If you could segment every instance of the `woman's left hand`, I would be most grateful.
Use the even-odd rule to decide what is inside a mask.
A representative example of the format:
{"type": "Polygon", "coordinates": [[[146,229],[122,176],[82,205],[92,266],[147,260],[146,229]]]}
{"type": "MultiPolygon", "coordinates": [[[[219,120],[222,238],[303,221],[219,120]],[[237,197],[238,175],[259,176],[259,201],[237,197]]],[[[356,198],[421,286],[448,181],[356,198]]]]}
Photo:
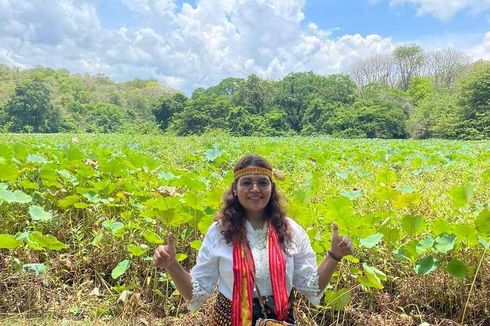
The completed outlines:
{"type": "Polygon", "coordinates": [[[339,236],[338,225],[335,223],[333,223],[332,228],[332,233],[331,246],[330,250],[332,254],[336,257],[340,259],[347,255],[353,254],[354,250],[353,246],[352,241],[349,237],[345,236],[339,236]]]}

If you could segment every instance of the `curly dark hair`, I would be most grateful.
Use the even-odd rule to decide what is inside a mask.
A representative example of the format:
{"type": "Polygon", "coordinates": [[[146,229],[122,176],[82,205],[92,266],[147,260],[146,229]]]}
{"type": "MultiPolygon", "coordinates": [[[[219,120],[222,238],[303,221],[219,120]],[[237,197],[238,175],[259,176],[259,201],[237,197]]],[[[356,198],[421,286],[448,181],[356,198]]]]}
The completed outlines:
{"type": "MultiPolygon", "coordinates": [[[[237,238],[243,243],[247,240],[245,222],[246,224],[245,212],[237,197],[234,195],[233,190],[238,180],[234,180],[230,187],[223,195],[223,203],[221,211],[217,215],[216,220],[221,227],[221,232],[227,243],[231,245],[237,238]]],[[[282,249],[287,252],[287,247],[290,243],[292,238],[289,226],[286,219],[286,212],[283,203],[283,199],[276,187],[275,183],[271,180],[272,186],[270,199],[265,209],[265,217],[275,229],[278,235],[279,242],[282,249]]],[[[234,168],[234,172],[247,167],[257,167],[266,168],[272,170],[271,166],[266,159],[258,155],[247,155],[238,160],[234,168]]]]}

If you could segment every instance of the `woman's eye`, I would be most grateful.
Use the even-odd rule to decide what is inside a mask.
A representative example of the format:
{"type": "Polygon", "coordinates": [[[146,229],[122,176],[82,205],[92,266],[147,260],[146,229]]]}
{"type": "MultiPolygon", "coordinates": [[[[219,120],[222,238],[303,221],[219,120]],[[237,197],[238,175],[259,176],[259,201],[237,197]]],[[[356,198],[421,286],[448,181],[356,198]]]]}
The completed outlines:
{"type": "Polygon", "coordinates": [[[245,181],[240,184],[244,187],[249,187],[251,184],[251,182],[247,181],[245,181]]]}
{"type": "Polygon", "coordinates": [[[265,188],[269,186],[269,182],[265,181],[260,181],[259,184],[260,187],[265,188]]]}

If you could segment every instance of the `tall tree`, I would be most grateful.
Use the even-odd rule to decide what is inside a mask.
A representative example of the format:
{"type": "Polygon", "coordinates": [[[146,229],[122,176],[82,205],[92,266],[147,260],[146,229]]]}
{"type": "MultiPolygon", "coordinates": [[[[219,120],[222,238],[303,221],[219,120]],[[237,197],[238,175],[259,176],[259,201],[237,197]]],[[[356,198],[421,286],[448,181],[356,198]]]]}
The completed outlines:
{"type": "Polygon", "coordinates": [[[377,83],[385,85],[394,86],[397,78],[397,70],[394,58],[388,54],[377,54],[372,56],[361,58],[353,63],[349,68],[348,72],[351,77],[358,85],[363,86],[372,83],[377,83]]]}
{"type": "Polygon", "coordinates": [[[175,113],[168,129],[175,132],[179,135],[200,134],[212,129],[227,129],[226,118],[228,115],[230,104],[230,98],[223,96],[217,96],[203,92],[198,95],[194,93],[192,98],[185,105],[182,111],[175,113]]]}
{"type": "Polygon", "coordinates": [[[164,96],[160,99],[159,103],[154,107],[152,111],[154,115],[157,122],[162,130],[167,129],[174,115],[182,111],[188,99],[183,93],[175,93],[175,94],[164,96]]]}
{"type": "Polygon", "coordinates": [[[454,86],[457,79],[459,77],[463,74],[465,68],[470,62],[470,57],[463,52],[452,48],[449,48],[430,52],[425,57],[424,69],[426,74],[433,77],[436,87],[443,88],[450,88],[454,86]]]}
{"type": "Polygon", "coordinates": [[[207,93],[211,93],[215,95],[224,96],[233,96],[240,88],[243,85],[244,81],[242,78],[228,77],[230,78],[223,79],[218,85],[210,87],[206,90],[207,93]]]}
{"type": "Polygon", "coordinates": [[[460,80],[459,89],[459,102],[462,112],[462,134],[464,138],[473,139],[490,139],[490,61],[481,61],[474,64],[470,72],[460,80]]]}
{"type": "Polygon", "coordinates": [[[240,106],[247,107],[252,114],[262,114],[271,109],[272,105],[272,87],[270,82],[261,79],[256,75],[252,73],[247,79],[238,89],[233,96],[233,104],[236,106],[240,106]]]}
{"type": "Polygon", "coordinates": [[[48,132],[57,132],[59,127],[60,120],[59,111],[50,102],[50,93],[47,87],[42,82],[37,79],[25,81],[17,86],[13,95],[7,103],[5,107],[5,113],[7,122],[10,126],[10,131],[15,132],[37,132],[41,133],[48,132]]]}
{"type": "Polygon", "coordinates": [[[400,80],[400,88],[407,91],[411,78],[417,75],[422,67],[424,62],[424,54],[422,49],[419,45],[413,44],[410,44],[398,47],[393,51],[393,57],[396,63],[400,80]]]}

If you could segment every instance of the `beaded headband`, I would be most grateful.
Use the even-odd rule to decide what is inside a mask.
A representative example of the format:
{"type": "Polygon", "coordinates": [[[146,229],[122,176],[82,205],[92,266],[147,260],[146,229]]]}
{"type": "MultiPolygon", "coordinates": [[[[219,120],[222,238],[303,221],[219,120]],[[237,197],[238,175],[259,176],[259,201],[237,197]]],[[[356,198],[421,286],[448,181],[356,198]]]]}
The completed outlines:
{"type": "Polygon", "coordinates": [[[234,174],[234,179],[238,179],[240,177],[244,175],[253,174],[260,174],[269,176],[271,178],[273,177],[281,181],[285,179],[285,174],[280,171],[276,170],[272,171],[272,170],[266,168],[256,167],[248,167],[235,171],[234,174]]]}
{"type": "Polygon", "coordinates": [[[256,167],[248,167],[235,171],[234,174],[234,178],[236,179],[244,175],[251,174],[261,174],[266,175],[270,177],[272,177],[272,170],[266,168],[256,167]]]}

